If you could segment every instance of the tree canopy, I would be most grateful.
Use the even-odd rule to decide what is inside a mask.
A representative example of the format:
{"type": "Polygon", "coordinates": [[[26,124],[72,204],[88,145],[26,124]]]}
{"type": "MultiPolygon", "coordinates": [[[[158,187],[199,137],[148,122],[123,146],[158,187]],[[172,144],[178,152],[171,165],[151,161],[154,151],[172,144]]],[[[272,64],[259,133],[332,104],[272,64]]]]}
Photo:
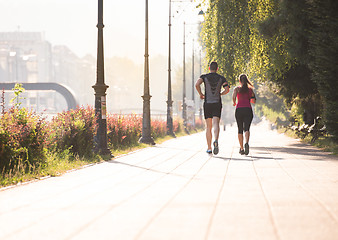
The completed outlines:
{"type": "Polygon", "coordinates": [[[338,135],[338,117],[337,113],[338,86],[336,78],[337,66],[337,51],[338,43],[337,34],[338,21],[335,13],[338,9],[336,0],[209,0],[208,6],[201,34],[202,41],[205,48],[207,61],[216,60],[220,66],[220,72],[232,83],[236,82],[239,75],[244,72],[254,81],[271,86],[277,94],[283,97],[291,109],[292,104],[297,104],[303,111],[303,120],[307,123],[312,123],[314,118],[318,115],[323,115],[328,129],[337,141],[338,135]]]}

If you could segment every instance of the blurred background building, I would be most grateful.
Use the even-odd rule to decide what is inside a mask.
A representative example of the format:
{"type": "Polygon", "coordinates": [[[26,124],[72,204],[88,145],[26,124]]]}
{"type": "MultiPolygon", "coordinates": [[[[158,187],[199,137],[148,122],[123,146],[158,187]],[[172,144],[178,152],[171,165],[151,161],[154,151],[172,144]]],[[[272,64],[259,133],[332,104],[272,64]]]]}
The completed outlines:
{"type": "MultiPolygon", "coordinates": [[[[79,58],[69,49],[65,46],[52,46],[49,42],[45,40],[44,34],[40,32],[26,32],[17,31],[13,32],[0,32],[0,83],[39,83],[54,82],[64,85],[73,92],[77,101],[83,105],[91,103],[93,98],[92,92],[88,90],[95,78],[95,74],[96,58],[87,55],[83,58],[79,58]]],[[[24,99],[22,102],[22,106],[34,109],[39,112],[47,111],[45,112],[55,113],[67,109],[67,105],[65,100],[62,95],[54,91],[28,91],[23,94],[24,99]]],[[[5,97],[5,101],[7,108],[10,99],[13,97],[13,93],[6,92],[5,97]]]]}

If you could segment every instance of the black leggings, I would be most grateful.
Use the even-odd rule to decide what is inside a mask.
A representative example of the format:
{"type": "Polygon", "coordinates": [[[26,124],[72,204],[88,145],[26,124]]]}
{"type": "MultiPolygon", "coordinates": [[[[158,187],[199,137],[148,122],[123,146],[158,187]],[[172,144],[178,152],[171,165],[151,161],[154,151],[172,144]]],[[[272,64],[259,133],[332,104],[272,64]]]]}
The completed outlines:
{"type": "Polygon", "coordinates": [[[247,108],[237,108],[235,114],[235,116],[238,128],[238,132],[239,134],[243,134],[243,128],[245,132],[248,131],[249,131],[250,127],[253,117],[253,113],[251,108],[247,108]]]}

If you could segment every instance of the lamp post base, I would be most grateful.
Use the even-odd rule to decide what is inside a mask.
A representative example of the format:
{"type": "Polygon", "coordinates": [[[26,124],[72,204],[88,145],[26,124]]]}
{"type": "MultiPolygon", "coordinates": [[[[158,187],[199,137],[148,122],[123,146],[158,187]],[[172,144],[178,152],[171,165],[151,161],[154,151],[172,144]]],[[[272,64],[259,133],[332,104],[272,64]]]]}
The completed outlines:
{"type": "Polygon", "coordinates": [[[94,149],[94,152],[97,153],[98,153],[103,156],[109,156],[110,158],[114,158],[114,156],[111,152],[110,149],[106,148],[108,149],[94,149]]]}
{"type": "Polygon", "coordinates": [[[167,135],[174,137],[175,139],[176,137],[176,136],[174,132],[169,132],[168,130],[167,135]]]}
{"type": "Polygon", "coordinates": [[[151,145],[155,145],[154,139],[151,137],[144,137],[142,136],[139,140],[140,143],[150,144],[151,145]]]}

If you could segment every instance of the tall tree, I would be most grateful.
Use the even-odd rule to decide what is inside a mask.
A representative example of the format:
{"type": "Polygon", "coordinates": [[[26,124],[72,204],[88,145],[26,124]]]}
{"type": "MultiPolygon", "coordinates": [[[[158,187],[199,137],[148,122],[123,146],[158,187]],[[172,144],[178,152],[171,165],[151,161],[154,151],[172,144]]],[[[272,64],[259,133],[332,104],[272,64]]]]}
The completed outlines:
{"type": "Polygon", "coordinates": [[[337,80],[338,72],[338,19],[337,15],[338,7],[338,2],[335,0],[311,0],[310,2],[309,14],[311,17],[313,23],[313,27],[310,32],[310,50],[311,48],[310,68],[313,74],[312,77],[317,85],[324,104],[324,113],[325,123],[329,132],[333,135],[334,139],[338,142],[338,78],[337,80]]]}
{"type": "MultiPolygon", "coordinates": [[[[288,102],[292,103],[296,99],[304,100],[304,102],[300,101],[304,108],[309,108],[313,109],[312,104],[305,104],[317,93],[316,86],[310,79],[310,71],[306,64],[308,57],[307,17],[303,12],[305,0],[296,1],[296,3],[290,0],[242,0],[238,1],[232,0],[212,0],[207,15],[202,34],[206,48],[208,60],[216,59],[222,63],[223,69],[223,73],[229,80],[234,82],[239,74],[243,73],[247,73],[249,77],[257,81],[264,82],[268,84],[273,83],[277,93],[282,95],[288,102]]],[[[313,120],[315,113],[307,109],[306,111],[310,117],[309,118],[313,120]]]]}
{"type": "MultiPolygon", "coordinates": [[[[311,71],[309,67],[310,54],[309,53],[309,45],[310,31],[312,24],[307,10],[309,7],[307,0],[300,0],[296,1],[288,0],[275,0],[276,10],[269,18],[259,24],[258,28],[263,36],[269,39],[273,39],[276,36],[284,35],[287,39],[282,46],[288,57],[284,59],[278,56],[270,54],[275,64],[282,74],[276,75],[272,79],[277,86],[277,93],[281,94],[289,105],[296,103],[299,107],[303,109],[303,120],[307,123],[312,124],[315,117],[321,113],[320,101],[317,86],[311,78],[311,71]]],[[[276,48],[275,43],[269,47],[276,48]]]]}
{"type": "Polygon", "coordinates": [[[207,61],[216,60],[220,63],[222,72],[230,82],[234,82],[239,74],[247,73],[251,79],[274,86],[275,91],[284,98],[289,105],[296,104],[303,110],[303,120],[308,123],[312,123],[314,118],[323,112],[328,130],[337,140],[338,136],[338,86],[337,82],[338,40],[338,19],[336,15],[338,8],[338,1],[333,0],[209,0],[209,6],[201,34],[206,50],[207,61]]]}

